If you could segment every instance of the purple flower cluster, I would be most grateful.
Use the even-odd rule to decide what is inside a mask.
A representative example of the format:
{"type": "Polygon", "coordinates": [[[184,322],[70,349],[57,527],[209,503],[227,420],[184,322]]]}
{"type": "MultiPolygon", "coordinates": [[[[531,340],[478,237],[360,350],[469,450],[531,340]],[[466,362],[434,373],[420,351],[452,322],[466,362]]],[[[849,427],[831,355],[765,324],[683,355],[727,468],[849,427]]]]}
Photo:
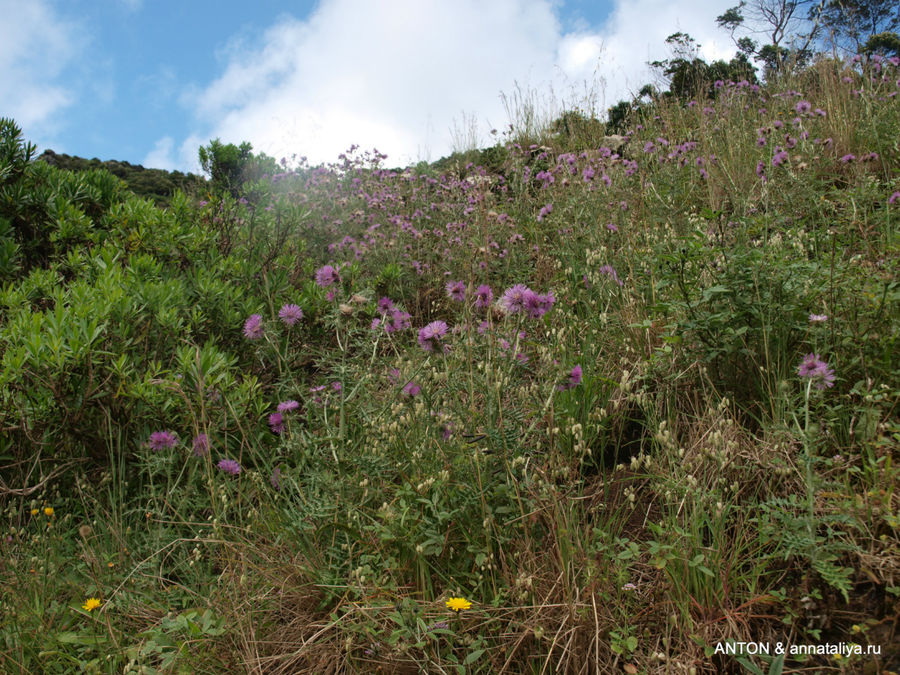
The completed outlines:
{"type": "Polygon", "coordinates": [[[385,332],[390,333],[398,332],[410,328],[410,314],[397,308],[391,299],[387,297],[382,297],[377,306],[377,311],[381,314],[381,318],[376,317],[372,320],[371,329],[375,330],[380,326],[384,327],[385,332]]]}
{"type": "Polygon", "coordinates": [[[455,301],[460,302],[465,301],[466,291],[466,284],[462,281],[451,281],[446,284],[446,290],[448,297],[455,301]]]}
{"type": "Polygon", "coordinates": [[[264,329],[262,323],[262,316],[258,314],[252,314],[245,322],[243,329],[243,333],[246,338],[252,340],[256,340],[262,338],[264,334],[264,329]]]}
{"type": "Polygon", "coordinates": [[[323,288],[328,287],[341,281],[340,277],[337,269],[330,265],[326,265],[316,270],[315,279],[316,284],[323,288]]]}
{"type": "MultiPolygon", "coordinates": [[[[433,351],[438,345],[441,345],[441,341],[446,335],[448,331],[448,325],[443,321],[437,320],[420,329],[418,335],[418,342],[422,349],[429,352],[433,351]]],[[[443,351],[447,351],[450,347],[447,345],[443,345],[443,351]]]]}
{"type": "Polygon", "coordinates": [[[279,312],[279,317],[284,324],[288,326],[293,326],[303,318],[303,311],[298,305],[292,304],[285,304],[279,312]]]}
{"type": "Polygon", "coordinates": [[[569,374],[567,382],[557,386],[558,390],[563,391],[575,388],[581,384],[583,376],[583,371],[581,365],[577,365],[572,368],[569,374]]]}
{"type": "Polygon", "coordinates": [[[151,450],[157,451],[174,448],[178,442],[177,436],[174,432],[168,431],[159,431],[151,433],[149,440],[149,446],[151,450]]]}
{"type": "Polygon", "coordinates": [[[800,377],[809,378],[817,389],[821,390],[834,385],[835,377],[834,370],[829,368],[827,363],[820,358],[818,354],[810,353],[805,356],[798,369],[798,374],[800,377]]]}
{"type": "Polygon", "coordinates": [[[538,318],[544,315],[554,304],[555,298],[551,291],[545,294],[538,294],[523,284],[516,284],[505,291],[499,302],[500,307],[508,314],[515,314],[523,311],[531,318],[538,318]]]}
{"type": "Polygon", "coordinates": [[[242,469],[240,464],[238,461],[231,459],[222,459],[217,464],[218,468],[224,472],[232,475],[236,475],[240,474],[242,469]]]}

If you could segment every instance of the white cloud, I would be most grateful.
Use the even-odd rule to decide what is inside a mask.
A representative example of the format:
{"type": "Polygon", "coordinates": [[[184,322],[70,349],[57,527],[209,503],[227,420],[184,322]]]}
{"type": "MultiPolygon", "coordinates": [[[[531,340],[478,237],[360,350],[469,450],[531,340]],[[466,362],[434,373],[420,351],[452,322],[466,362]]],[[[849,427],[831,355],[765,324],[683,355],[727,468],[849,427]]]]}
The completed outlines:
{"type": "Polygon", "coordinates": [[[33,139],[54,132],[59,120],[59,113],[74,102],[75,96],[72,90],[59,82],[60,75],[78,53],[81,47],[75,28],[61,20],[50,5],[42,0],[0,0],[0,13],[3,17],[0,27],[0,89],[0,114],[14,118],[25,132],[26,137],[33,139]]]}
{"type": "Polygon", "coordinates": [[[176,168],[176,163],[173,155],[174,139],[168,135],[158,139],[150,153],[148,153],[141,163],[144,167],[151,168],[163,169],[170,171],[176,168]]]}
{"type": "MultiPolygon", "coordinates": [[[[308,156],[311,162],[330,161],[353,143],[389,153],[389,166],[444,156],[453,149],[453,127],[462,110],[482,123],[478,136],[508,123],[500,92],[540,98],[547,92],[573,106],[579,97],[589,97],[598,113],[650,79],[646,61],[666,57],[665,37],[679,30],[691,33],[703,46],[702,55],[708,58],[732,53],[723,34],[718,36],[714,18],[728,7],[730,0],[706,0],[676,4],[663,0],[619,0],[605,26],[564,34],[559,19],[559,4],[548,0],[381,0],[323,0],[306,21],[284,16],[264,34],[258,46],[249,48],[246,39],[228,45],[224,72],[214,81],[181,97],[197,116],[197,137],[219,137],[226,142],[250,141],[256,149],[278,158],[295,154],[308,156]]],[[[550,111],[561,104],[550,101],[544,106],[550,111]]]]}

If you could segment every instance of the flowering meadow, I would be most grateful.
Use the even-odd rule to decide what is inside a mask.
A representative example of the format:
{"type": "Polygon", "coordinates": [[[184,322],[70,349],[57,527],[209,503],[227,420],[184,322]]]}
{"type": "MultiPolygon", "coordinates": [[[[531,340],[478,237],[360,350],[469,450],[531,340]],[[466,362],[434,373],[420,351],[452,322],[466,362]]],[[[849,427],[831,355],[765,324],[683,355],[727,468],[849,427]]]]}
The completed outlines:
{"type": "Polygon", "coordinates": [[[0,644],[0,671],[10,673],[568,673],[885,672],[900,669],[900,472],[895,459],[900,439],[900,67],[895,59],[824,62],[766,85],[723,81],[707,99],[660,99],[629,120],[623,144],[548,131],[533,137],[511,128],[497,148],[401,169],[386,169],[384,154],[354,148],[324,167],[291,157],[237,189],[175,195],[163,210],[105,171],[71,173],[39,162],[11,119],[0,122],[0,644]],[[721,647],[744,642],[774,645],[859,644],[862,654],[770,655],[721,647]]]}

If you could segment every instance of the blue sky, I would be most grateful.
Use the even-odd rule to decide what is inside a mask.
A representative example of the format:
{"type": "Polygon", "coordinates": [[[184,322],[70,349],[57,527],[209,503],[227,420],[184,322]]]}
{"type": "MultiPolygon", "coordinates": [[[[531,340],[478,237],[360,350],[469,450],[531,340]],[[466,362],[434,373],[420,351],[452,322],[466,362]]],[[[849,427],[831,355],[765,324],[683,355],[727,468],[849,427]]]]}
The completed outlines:
{"type": "Polygon", "coordinates": [[[116,159],[167,169],[197,170],[197,147],[216,137],[228,142],[250,141],[256,149],[275,157],[307,156],[312,163],[332,161],[352,144],[388,153],[391,166],[436,159],[472,143],[491,144],[490,128],[503,130],[520,115],[523,100],[543,117],[575,104],[601,112],[652,78],[645,62],[666,56],[664,37],[680,29],[699,39],[705,58],[728,57],[734,50],[714,21],[731,3],[727,0],[397,0],[242,1],[156,0],[0,0],[0,116],[14,117],[38,148],[103,159],[116,159]]]}

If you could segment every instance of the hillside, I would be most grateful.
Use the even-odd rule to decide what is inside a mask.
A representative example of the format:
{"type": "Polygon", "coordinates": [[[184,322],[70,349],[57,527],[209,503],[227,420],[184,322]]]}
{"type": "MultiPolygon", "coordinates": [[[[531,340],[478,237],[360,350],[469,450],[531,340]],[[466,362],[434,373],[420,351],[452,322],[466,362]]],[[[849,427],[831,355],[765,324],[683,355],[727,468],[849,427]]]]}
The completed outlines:
{"type": "Polygon", "coordinates": [[[403,170],[385,170],[379,153],[349,152],[327,166],[295,165],[239,182],[240,148],[211,143],[208,160],[221,177],[210,195],[176,192],[161,208],[135,196],[107,171],[68,172],[35,160],[14,122],[0,124],[0,492],[3,497],[1,671],[6,672],[502,673],[844,673],[900,671],[900,471],[900,344],[900,59],[862,58],[847,62],[822,59],[795,75],[704,84],[693,97],[651,96],[621,112],[622,138],[607,137],[602,123],[574,111],[537,135],[512,132],[497,147],[403,170]]]}

